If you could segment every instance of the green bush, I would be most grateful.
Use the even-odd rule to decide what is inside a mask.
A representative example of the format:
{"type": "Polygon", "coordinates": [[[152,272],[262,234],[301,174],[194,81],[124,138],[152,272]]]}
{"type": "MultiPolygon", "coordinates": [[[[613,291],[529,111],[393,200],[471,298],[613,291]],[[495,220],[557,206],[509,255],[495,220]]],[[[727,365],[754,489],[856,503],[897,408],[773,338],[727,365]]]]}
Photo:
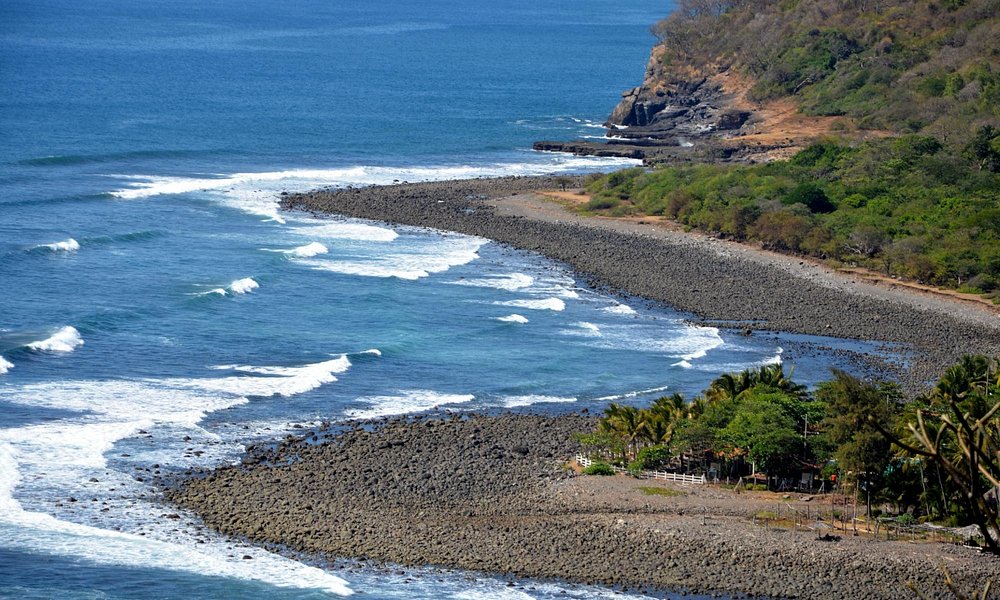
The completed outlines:
{"type": "Polygon", "coordinates": [[[829,213],[835,211],[836,207],[829,199],[824,191],[814,183],[806,182],[800,184],[794,188],[782,199],[782,203],[787,205],[796,204],[804,204],[812,213],[829,213]]]}
{"type": "Polygon", "coordinates": [[[615,208],[620,204],[619,200],[605,197],[595,197],[584,204],[584,209],[591,211],[607,210],[615,208]]]}
{"type": "Polygon", "coordinates": [[[594,475],[607,476],[614,475],[615,472],[611,465],[603,462],[594,462],[583,470],[583,473],[587,475],[594,475]]]}
{"type": "Polygon", "coordinates": [[[637,464],[640,470],[654,470],[663,466],[671,459],[672,455],[669,448],[664,445],[659,444],[642,448],[638,453],[634,463],[637,464]]]}
{"type": "Polygon", "coordinates": [[[769,248],[853,264],[886,274],[952,288],[963,287],[989,295],[1000,287],[1000,156],[1000,129],[985,125],[977,130],[973,142],[957,147],[930,136],[918,134],[873,140],[854,145],[827,139],[811,145],[789,160],[756,165],[705,165],[669,166],[650,171],[633,169],[592,180],[590,187],[598,192],[584,208],[614,215],[663,215],[677,221],[685,230],[696,229],[735,239],[759,242],[769,248]],[[885,238],[873,246],[859,232],[880,231],[885,238]]]}

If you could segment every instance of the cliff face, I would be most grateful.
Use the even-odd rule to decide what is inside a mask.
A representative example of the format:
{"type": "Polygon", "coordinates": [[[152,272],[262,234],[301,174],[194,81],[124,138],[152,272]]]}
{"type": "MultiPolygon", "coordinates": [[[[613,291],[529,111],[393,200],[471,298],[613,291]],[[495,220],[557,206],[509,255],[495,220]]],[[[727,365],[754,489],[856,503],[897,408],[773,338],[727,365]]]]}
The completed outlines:
{"type": "Polygon", "coordinates": [[[613,130],[612,135],[630,139],[652,138],[680,145],[713,132],[737,130],[744,125],[752,114],[734,91],[726,89],[726,77],[708,67],[699,71],[666,67],[663,60],[664,46],[656,46],[651,53],[642,85],[623,92],[622,98],[605,125],[613,130]]]}
{"type": "Polygon", "coordinates": [[[614,156],[642,159],[648,164],[672,162],[765,161],[787,157],[800,148],[830,131],[836,119],[829,117],[812,117],[801,114],[790,100],[782,99],[759,103],[751,101],[748,95],[755,82],[735,69],[709,64],[692,68],[691,63],[668,65],[664,58],[667,49],[660,45],[653,48],[641,85],[625,91],[606,123],[606,141],[535,142],[535,150],[570,152],[583,155],[614,156]]]}

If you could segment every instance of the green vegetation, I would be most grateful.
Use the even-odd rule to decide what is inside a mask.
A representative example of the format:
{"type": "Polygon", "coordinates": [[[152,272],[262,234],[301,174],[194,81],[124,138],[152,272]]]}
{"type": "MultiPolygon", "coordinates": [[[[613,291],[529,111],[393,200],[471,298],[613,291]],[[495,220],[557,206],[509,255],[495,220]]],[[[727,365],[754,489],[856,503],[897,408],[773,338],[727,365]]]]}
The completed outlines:
{"type": "Polygon", "coordinates": [[[651,170],[634,168],[591,179],[587,185],[592,198],[583,209],[614,215],[662,215],[684,225],[740,241],[756,241],[771,249],[864,267],[893,276],[1000,298],[1000,130],[986,125],[962,148],[952,148],[930,136],[910,135],[855,144],[834,140],[823,140],[799,152],[791,160],[755,165],[714,165],[672,166],[651,170]]]}
{"type": "Polygon", "coordinates": [[[662,59],[669,65],[684,69],[732,68],[745,74],[755,81],[751,96],[758,101],[791,96],[805,113],[813,115],[841,115],[852,118],[860,128],[934,135],[948,143],[966,143],[977,129],[1000,118],[1000,57],[995,40],[1000,39],[1000,1],[989,0],[680,0],[678,11],[652,28],[666,49],[662,59]]]}
{"type": "Polygon", "coordinates": [[[810,392],[790,379],[779,365],[720,375],[703,394],[687,403],[678,395],[661,398],[646,409],[610,404],[593,433],[580,438],[594,453],[620,465],[651,460],[661,468],[703,474],[714,468],[719,478],[732,480],[766,472],[768,484],[779,480],[796,485],[804,471],[855,490],[869,505],[869,514],[879,514],[877,506],[888,507],[905,521],[938,521],[953,525],[978,524],[988,550],[1000,554],[1000,548],[991,533],[1000,525],[1000,510],[995,498],[1000,481],[1000,361],[970,355],[946,371],[930,394],[907,401],[895,384],[864,382],[842,372],[810,392]]]}
{"type": "Polygon", "coordinates": [[[667,488],[651,486],[641,486],[637,488],[645,495],[653,496],[672,497],[684,496],[686,494],[681,491],[667,488]]]}
{"type": "Polygon", "coordinates": [[[615,472],[612,466],[603,462],[594,462],[583,470],[583,473],[587,475],[612,476],[615,472]]]}
{"type": "Polygon", "coordinates": [[[615,215],[643,214],[668,216],[686,226],[738,240],[756,241],[771,249],[865,267],[893,276],[1000,298],[1000,45],[1000,0],[679,0],[677,11],[652,28],[663,45],[664,73],[690,78],[727,71],[743,75],[752,85],[751,100],[785,99],[807,115],[845,117],[839,123],[844,140],[822,140],[787,161],[752,166],[702,165],[667,168],[648,173],[640,169],[626,170],[592,182],[587,210],[615,215]],[[892,137],[860,143],[857,132],[874,129],[892,137]]]}

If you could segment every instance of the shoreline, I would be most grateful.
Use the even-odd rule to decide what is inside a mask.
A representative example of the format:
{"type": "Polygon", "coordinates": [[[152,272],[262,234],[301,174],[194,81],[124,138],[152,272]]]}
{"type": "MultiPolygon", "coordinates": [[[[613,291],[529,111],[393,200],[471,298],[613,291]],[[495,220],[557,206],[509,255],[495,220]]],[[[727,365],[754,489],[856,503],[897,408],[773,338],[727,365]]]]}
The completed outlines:
{"type": "Polygon", "coordinates": [[[704,234],[682,232],[646,221],[580,216],[538,193],[560,187],[553,176],[444,181],[319,191],[282,196],[281,208],[447,230],[482,237],[524,250],[537,252],[567,264],[592,287],[649,299],[694,316],[694,322],[736,329],[746,328],[900,344],[916,351],[912,362],[895,375],[909,392],[919,392],[964,354],[1000,355],[1000,316],[989,309],[938,296],[867,283],[812,262],[717,239],[704,234]]]}
{"type": "Polygon", "coordinates": [[[165,490],[166,499],[199,514],[207,525],[228,535],[241,536],[275,551],[288,551],[328,563],[347,558],[394,570],[421,567],[464,570],[515,578],[609,586],[639,592],[822,599],[913,598],[905,583],[912,582],[931,597],[943,597],[942,564],[968,593],[1000,577],[1000,560],[959,545],[902,540],[888,541],[853,535],[845,525],[833,530],[826,516],[833,510],[830,496],[733,491],[713,485],[684,485],[619,476],[581,476],[563,463],[578,450],[571,433],[592,429],[594,418],[580,415],[543,416],[505,413],[489,416],[440,412],[432,415],[347,423],[340,433],[318,432],[319,444],[305,438],[287,439],[274,449],[247,456],[241,465],[222,467],[165,490]],[[790,503],[814,516],[808,523],[761,522],[790,503]]]}
{"type": "MultiPolygon", "coordinates": [[[[1000,577],[1000,560],[961,546],[911,541],[875,541],[843,530],[836,541],[822,541],[817,529],[798,531],[783,524],[761,528],[756,518],[790,502],[829,506],[828,498],[760,492],[738,494],[717,486],[689,486],[624,477],[583,477],[565,467],[579,449],[571,434],[592,429],[594,417],[581,415],[540,416],[528,413],[483,415],[442,413],[346,422],[246,454],[241,464],[193,472],[165,487],[165,500],[197,513],[210,528],[274,549],[327,562],[349,559],[387,568],[457,569],[517,578],[609,586],[634,591],[814,598],[912,598],[908,580],[930,595],[943,593],[942,564],[971,590],[1000,577]]],[[[862,283],[816,264],[645,222],[579,216],[537,192],[559,186],[551,177],[511,178],[375,186],[283,196],[282,208],[454,231],[481,237],[563,261],[592,286],[660,302],[695,316],[696,321],[722,327],[762,329],[908,344],[918,353],[900,379],[913,392],[965,352],[999,353],[1000,321],[993,312],[951,300],[862,283]]]]}

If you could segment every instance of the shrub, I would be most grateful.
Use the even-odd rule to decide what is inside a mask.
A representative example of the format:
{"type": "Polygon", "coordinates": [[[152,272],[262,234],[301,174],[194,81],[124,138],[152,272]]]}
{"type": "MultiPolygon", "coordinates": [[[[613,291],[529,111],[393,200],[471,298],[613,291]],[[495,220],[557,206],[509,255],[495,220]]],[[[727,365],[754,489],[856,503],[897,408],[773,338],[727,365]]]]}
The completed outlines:
{"type": "Polygon", "coordinates": [[[612,209],[618,206],[619,200],[610,198],[598,197],[594,197],[584,205],[585,209],[593,211],[602,210],[607,210],[612,209]]]}
{"type": "Polygon", "coordinates": [[[787,205],[796,204],[802,204],[809,208],[810,212],[817,213],[829,213],[836,210],[836,206],[831,202],[822,188],[812,183],[807,182],[800,184],[794,188],[782,199],[782,203],[787,205]]]}
{"type": "Polygon", "coordinates": [[[583,470],[583,473],[587,475],[594,475],[607,476],[614,475],[615,472],[611,465],[603,462],[594,462],[583,470]]]}
{"type": "Polygon", "coordinates": [[[667,463],[671,457],[671,453],[668,447],[664,445],[655,445],[642,448],[638,453],[635,462],[638,465],[640,470],[652,470],[660,467],[667,463]]]}

